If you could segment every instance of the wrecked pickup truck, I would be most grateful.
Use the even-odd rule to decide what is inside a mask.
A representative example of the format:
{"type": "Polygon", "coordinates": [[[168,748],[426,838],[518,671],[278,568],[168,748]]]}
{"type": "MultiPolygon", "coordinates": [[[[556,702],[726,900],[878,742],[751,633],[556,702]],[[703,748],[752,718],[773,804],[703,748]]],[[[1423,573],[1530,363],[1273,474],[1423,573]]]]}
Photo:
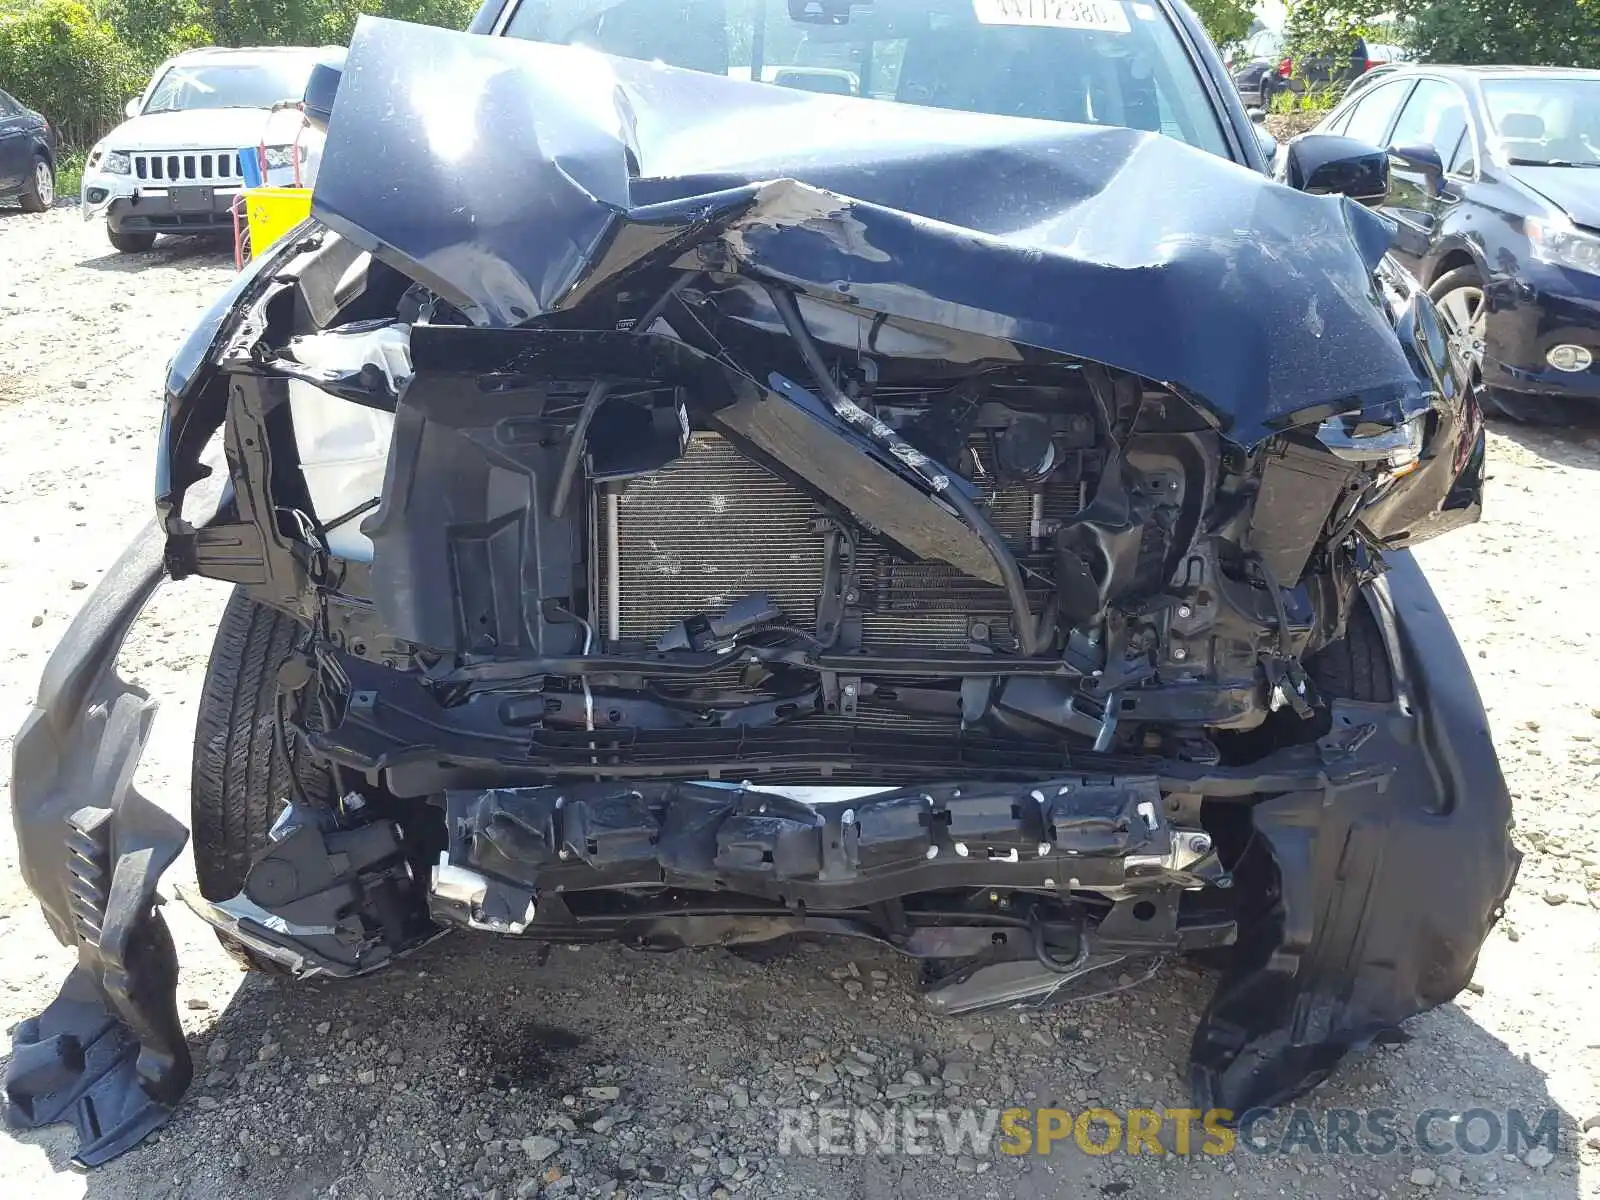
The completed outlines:
{"type": "Polygon", "coordinates": [[[312,219],[242,273],[171,362],[156,472],[156,521],[108,572],[52,658],[15,751],[14,811],[25,878],[78,963],[54,1004],[17,1028],[5,1086],[14,1123],[76,1122],[84,1164],[124,1151],[170,1115],[192,1076],[174,999],[177,964],[155,889],[187,838],[183,823],[131,785],[155,702],[115,673],[118,646],[159,582],[196,576],[233,584],[201,696],[191,798],[198,890],[185,898],[247,965],[303,978],[359,977],[451,929],[670,950],[839,934],[925,960],[928,1004],[942,1014],[1052,999],[1170,956],[1203,954],[1221,973],[1191,1048],[1196,1102],[1237,1111],[1297,1095],[1357,1047],[1462,989],[1516,874],[1508,797],[1464,656],[1407,547],[1478,519],[1485,463],[1480,411],[1426,296],[1385,258],[1389,228],[1348,196],[1382,191],[1383,157],[1341,138],[1297,142],[1293,190],[1265,178],[1256,137],[1188,10],[1168,3],[798,5],[749,38],[695,37],[624,2],[558,28],[559,3],[525,3],[468,35],[364,18],[336,84],[312,219]],[[826,88],[760,83],[782,45],[791,78],[826,88]],[[687,57],[648,53],[652,29],[687,57]]]}

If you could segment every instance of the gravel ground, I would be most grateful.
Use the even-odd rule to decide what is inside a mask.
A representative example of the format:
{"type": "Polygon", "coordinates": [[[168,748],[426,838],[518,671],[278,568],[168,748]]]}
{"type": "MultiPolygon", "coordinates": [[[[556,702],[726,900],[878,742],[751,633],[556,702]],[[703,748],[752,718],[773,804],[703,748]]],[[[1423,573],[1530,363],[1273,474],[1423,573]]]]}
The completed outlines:
{"type": "MultiPolygon", "coordinates": [[[[166,909],[181,951],[183,1016],[198,1059],[197,1082],[173,1122],[140,1150],[86,1176],[70,1170],[71,1135],[59,1129],[0,1139],[0,1191],[25,1197],[488,1196],[842,1197],[1249,1196],[1600,1196],[1600,1134],[1582,1130],[1600,1111],[1600,698],[1595,694],[1592,523],[1600,509],[1600,434],[1497,428],[1492,435],[1493,486],[1487,522],[1426,549],[1422,556],[1473,660],[1519,808],[1518,840],[1528,857],[1507,917],[1489,940],[1475,985],[1455,1003],[1410,1023],[1408,1043],[1353,1054],[1308,1102],[1315,1109],[1397,1109],[1402,1142],[1391,1154],[1085,1155],[1067,1142],[1049,1157],[814,1157],[779,1153],[776,1109],[817,1103],[1145,1107],[1187,1104],[1182,1075],[1189,1035],[1211,987],[1202,973],[1177,966],[1118,994],[1053,1011],[940,1020],[920,1011],[912,965],[860,947],[806,947],[764,964],[713,951],[651,958],[610,947],[557,952],[542,962],[532,946],[455,935],[371,980],[340,986],[279,984],[241,975],[181,904],[166,909]],[[1406,1134],[1418,1112],[1477,1108],[1560,1113],[1560,1153],[1424,1155],[1406,1134]]],[[[224,247],[179,241],[133,258],[111,254],[102,230],[65,207],[39,217],[0,212],[0,784],[8,777],[10,736],[24,715],[44,660],[92,583],[147,514],[160,378],[177,341],[232,270],[224,247]]],[[[194,582],[161,593],[124,650],[125,671],[164,699],[140,786],[182,812],[198,683],[223,595],[194,582]]],[[[7,1028],[46,1005],[69,964],[21,884],[8,824],[0,849],[0,1009],[7,1028]]]]}

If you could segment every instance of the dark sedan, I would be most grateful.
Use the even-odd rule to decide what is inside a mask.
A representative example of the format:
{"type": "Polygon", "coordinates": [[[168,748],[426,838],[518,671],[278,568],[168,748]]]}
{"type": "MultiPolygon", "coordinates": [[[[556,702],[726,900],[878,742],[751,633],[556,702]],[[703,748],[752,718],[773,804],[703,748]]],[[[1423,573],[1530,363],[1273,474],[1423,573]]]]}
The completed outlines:
{"type": "Polygon", "coordinates": [[[7,92],[0,90],[0,201],[19,200],[25,212],[43,212],[53,204],[55,193],[56,142],[53,129],[42,115],[24,106],[7,92]]]}
{"type": "Polygon", "coordinates": [[[1389,148],[1390,188],[1380,208],[1396,222],[1395,253],[1430,290],[1459,346],[1480,371],[1487,403],[1510,417],[1553,421],[1568,414],[1567,401],[1600,401],[1600,70],[1429,66],[1393,67],[1359,86],[1317,128],[1389,148]]]}

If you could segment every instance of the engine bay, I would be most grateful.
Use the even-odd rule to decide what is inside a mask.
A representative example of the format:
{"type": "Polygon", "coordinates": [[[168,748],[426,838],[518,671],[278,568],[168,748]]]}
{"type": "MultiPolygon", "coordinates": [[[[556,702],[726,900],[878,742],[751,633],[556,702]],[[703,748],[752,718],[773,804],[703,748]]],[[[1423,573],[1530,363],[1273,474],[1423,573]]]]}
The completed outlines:
{"type": "MultiPolygon", "coordinates": [[[[1302,662],[1340,635],[1359,585],[1379,569],[1384,498],[1421,464],[1408,432],[1323,421],[1241,448],[1206,406],[1176,389],[1095,363],[871,311],[737,275],[689,268],[596,300],[572,320],[513,329],[477,329],[434,294],[330,237],[236,346],[228,448],[234,478],[270,480],[271,495],[240,496],[241,507],[272,514],[263,544],[266,591],[310,628],[295,721],[324,751],[357,767],[408,755],[420,729],[451,730],[496,764],[496,783],[546,769],[693,778],[737,769],[779,778],[816,771],[1048,771],[1083,749],[1235,764],[1324,732],[1323,701],[1302,662]],[[340,317],[319,329],[305,314],[324,308],[340,317]]],[[[242,579],[196,547],[195,572],[242,579]]],[[[426,790],[450,780],[425,770],[413,786],[426,790]]]]}

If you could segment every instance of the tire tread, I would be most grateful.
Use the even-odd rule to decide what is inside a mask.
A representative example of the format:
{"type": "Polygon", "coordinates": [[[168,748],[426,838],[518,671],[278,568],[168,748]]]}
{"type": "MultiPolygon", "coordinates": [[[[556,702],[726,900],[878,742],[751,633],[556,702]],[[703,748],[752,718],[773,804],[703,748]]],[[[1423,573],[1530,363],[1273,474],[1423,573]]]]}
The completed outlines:
{"type": "Polygon", "coordinates": [[[1395,699],[1393,676],[1387,649],[1375,617],[1366,603],[1358,598],[1352,607],[1345,636],[1320,650],[1304,666],[1319,690],[1326,695],[1355,701],[1387,703],[1395,699]]]}
{"type": "Polygon", "coordinates": [[[301,627],[291,618],[252,600],[237,588],[225,607],[210,656],[198,708],[191,780],[191,813],[196,871],[201,894],[212,900],[227,900],[240,892],[253,856],[267,841],[267,833],[289,795],[291,769],[312,799],[331,799],[332,783],[326,771],[310,760],[294,737],[287,735],[291,762],[286,763],[276,743],[278,669],[292,652],[301,627]]]}

